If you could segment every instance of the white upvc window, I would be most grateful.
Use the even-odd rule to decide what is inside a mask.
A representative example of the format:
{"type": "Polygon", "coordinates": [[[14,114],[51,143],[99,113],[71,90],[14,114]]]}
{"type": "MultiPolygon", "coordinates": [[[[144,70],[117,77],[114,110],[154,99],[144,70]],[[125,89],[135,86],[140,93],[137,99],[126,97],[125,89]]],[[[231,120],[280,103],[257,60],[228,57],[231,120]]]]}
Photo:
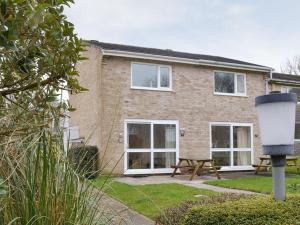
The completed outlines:
{"type": "Polygon", "coordinates": [[[295,127],[295,142],[300,142],[300,87],[283,86],[281,89],[281,92],[284,93],[293,93],[297,94],[297,98],[298,100],[296,108],[296,112],[295,127]]]}
{"type": "Polygon", "coordinates": [[[179,142],[178,121],[158,120],[139,120],[129,119],[125,120],[124,131],[124,143],[125,147],[124,164],[124,174],[141,174],[164,173],[171,173],[172,171],[171,166],[177,163],[179,155],[179,142]]]}
{"type": "Polygon", "coordinates": [[[210,125],[210,154],[211,158],[215,160],[216,165],[220,166],[222,170],[233,169],[252,169],[253,155],[253,125],[250,123],[243,123],[211,122],[210,125]]]}
{"type": "Polygon", "coordinates": [[[131,66],[131,88],[134,89],[154,90],[167,91],[171,91],[172,89],[172,70],[171,66],[165,65],[152,64],[144,63],[132,63],[131,66]]]}
{"type": "Polygon", "coordinates": [[[219,95],[240,96],[246,96],[246,75],[241,73],[228,72],[222,71],[215,71],[214,74],[214,94],[219,95]]]}

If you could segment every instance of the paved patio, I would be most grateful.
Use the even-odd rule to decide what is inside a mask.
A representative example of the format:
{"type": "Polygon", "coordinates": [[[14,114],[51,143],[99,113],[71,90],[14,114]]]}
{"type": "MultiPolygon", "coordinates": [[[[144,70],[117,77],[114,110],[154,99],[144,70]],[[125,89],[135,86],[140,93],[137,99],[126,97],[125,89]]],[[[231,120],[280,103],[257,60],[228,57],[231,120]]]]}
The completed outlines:
{"type": "MultiPolygon", "coordinates": [[[[210,180],[214,180],[218,179],[214,176],[209,175],[203,176],[197,176],[191,181],[189,180],[190,174],[185,175],[175,175],[175,177],[171,177],[170,175],[163,175],[141,176],[133,176],[129,177],[129,176],[114,178],[116,181],[124,183],[131,185],[138,185],[155,184],[172,183],[176,183],[188,186],[204,189],[212,190],[217,192],[228,193],[251,194],[259,194],[257,193],[248,191],[233,189],[226,188],[214,186],[212,185],[204,184],[205,181],[210,180]]],[[[221,173],[222,179],[232,179],[244,177],[265,176],[271,176],[271,173],[267,172],[260,175],[254,175],[254,171],[244,172],[221,173]]]]}

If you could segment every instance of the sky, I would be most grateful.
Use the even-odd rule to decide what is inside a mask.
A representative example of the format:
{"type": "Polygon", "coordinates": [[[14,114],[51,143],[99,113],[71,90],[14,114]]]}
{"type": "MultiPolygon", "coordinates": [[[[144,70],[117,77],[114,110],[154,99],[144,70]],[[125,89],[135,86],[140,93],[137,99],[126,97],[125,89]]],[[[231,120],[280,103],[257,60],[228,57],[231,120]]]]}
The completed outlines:
{"type": "Polygon", "coordinates": [[[75,4],[64,10],[70,22],[74,24],[75,30],[81,38],[88,40],[95,40],[106,42],[174,50],[195,53],[221,56],[250,62],[271,67],[279,71],[288,59],[300,54],[300,0],[75,0],[75,4]]]}

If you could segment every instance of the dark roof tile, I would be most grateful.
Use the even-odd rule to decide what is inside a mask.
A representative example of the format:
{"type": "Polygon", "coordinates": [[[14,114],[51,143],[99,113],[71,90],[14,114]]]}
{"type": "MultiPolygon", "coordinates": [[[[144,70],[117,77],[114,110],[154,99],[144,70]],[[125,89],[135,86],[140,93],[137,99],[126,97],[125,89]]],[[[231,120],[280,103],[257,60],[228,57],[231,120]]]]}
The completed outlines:
{"type": "Polygon", "coordinates": [[[164,49],[150,48],[134,46],[118,44],[106,43],[93,40],[90,40],[89,43],[97,45],[101,47],[102,49],[107,50],[113,50],[131,52],[149,54],[153,55],[166,56],[181,58],[199,60],[206,60],[219,62],[224,63],[230,63],[244,65],[251,66],[255,66],[268,68],[268,67],[260,65],[242,61],[223,57],[209,55],[197,54],[183,52],[175,51],[168,49],[164,49]]]}
{"type": "Polygon", "coordinates": [[[293,81],[300,82],[300,77],[299,75],[295,75],[280,73],[272,73],[272,80],[280,80],[293,81]]]}

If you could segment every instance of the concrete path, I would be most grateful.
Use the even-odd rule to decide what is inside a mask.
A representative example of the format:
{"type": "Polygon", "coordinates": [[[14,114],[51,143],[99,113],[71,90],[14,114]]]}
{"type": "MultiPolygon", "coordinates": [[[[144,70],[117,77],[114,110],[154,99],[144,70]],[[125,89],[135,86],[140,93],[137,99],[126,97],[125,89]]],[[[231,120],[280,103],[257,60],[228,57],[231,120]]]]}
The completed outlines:
{"type": "Polygon", "coordinates": [[[134,177],[121,177],[115,178],[116,181],[125,183],[131,185],[136,185],[155,184],[172,183],[176,183],[180,184],[197,188],[206,189],[218,192],[227,193],[249,194],[260,194],[254,192],[235,189],[226,188],[205,184],[203,183],[207,180],[216,180],[216,178],[211,176],[206,176],[196,177],[194,180],[190,181],[189,179],[190,175],[178,175],[172,178],[170,175],[163,175],[161,176],[156,176],[134,177]]]}
{"type": "Polygon", "coordinates": [[[103,222],[103,224],[116,225],[155,225],[154,221],[153,221],[146,217],[140,214],[135,211],[128,208],[127,206],[120,202],[112,198],[100,191],[96,189],[94,190],[95,194],[95,198],[99,196],[99,194],[101,195],[101,199],[97,206],[98,215],[99,221],[103,222]]]}

